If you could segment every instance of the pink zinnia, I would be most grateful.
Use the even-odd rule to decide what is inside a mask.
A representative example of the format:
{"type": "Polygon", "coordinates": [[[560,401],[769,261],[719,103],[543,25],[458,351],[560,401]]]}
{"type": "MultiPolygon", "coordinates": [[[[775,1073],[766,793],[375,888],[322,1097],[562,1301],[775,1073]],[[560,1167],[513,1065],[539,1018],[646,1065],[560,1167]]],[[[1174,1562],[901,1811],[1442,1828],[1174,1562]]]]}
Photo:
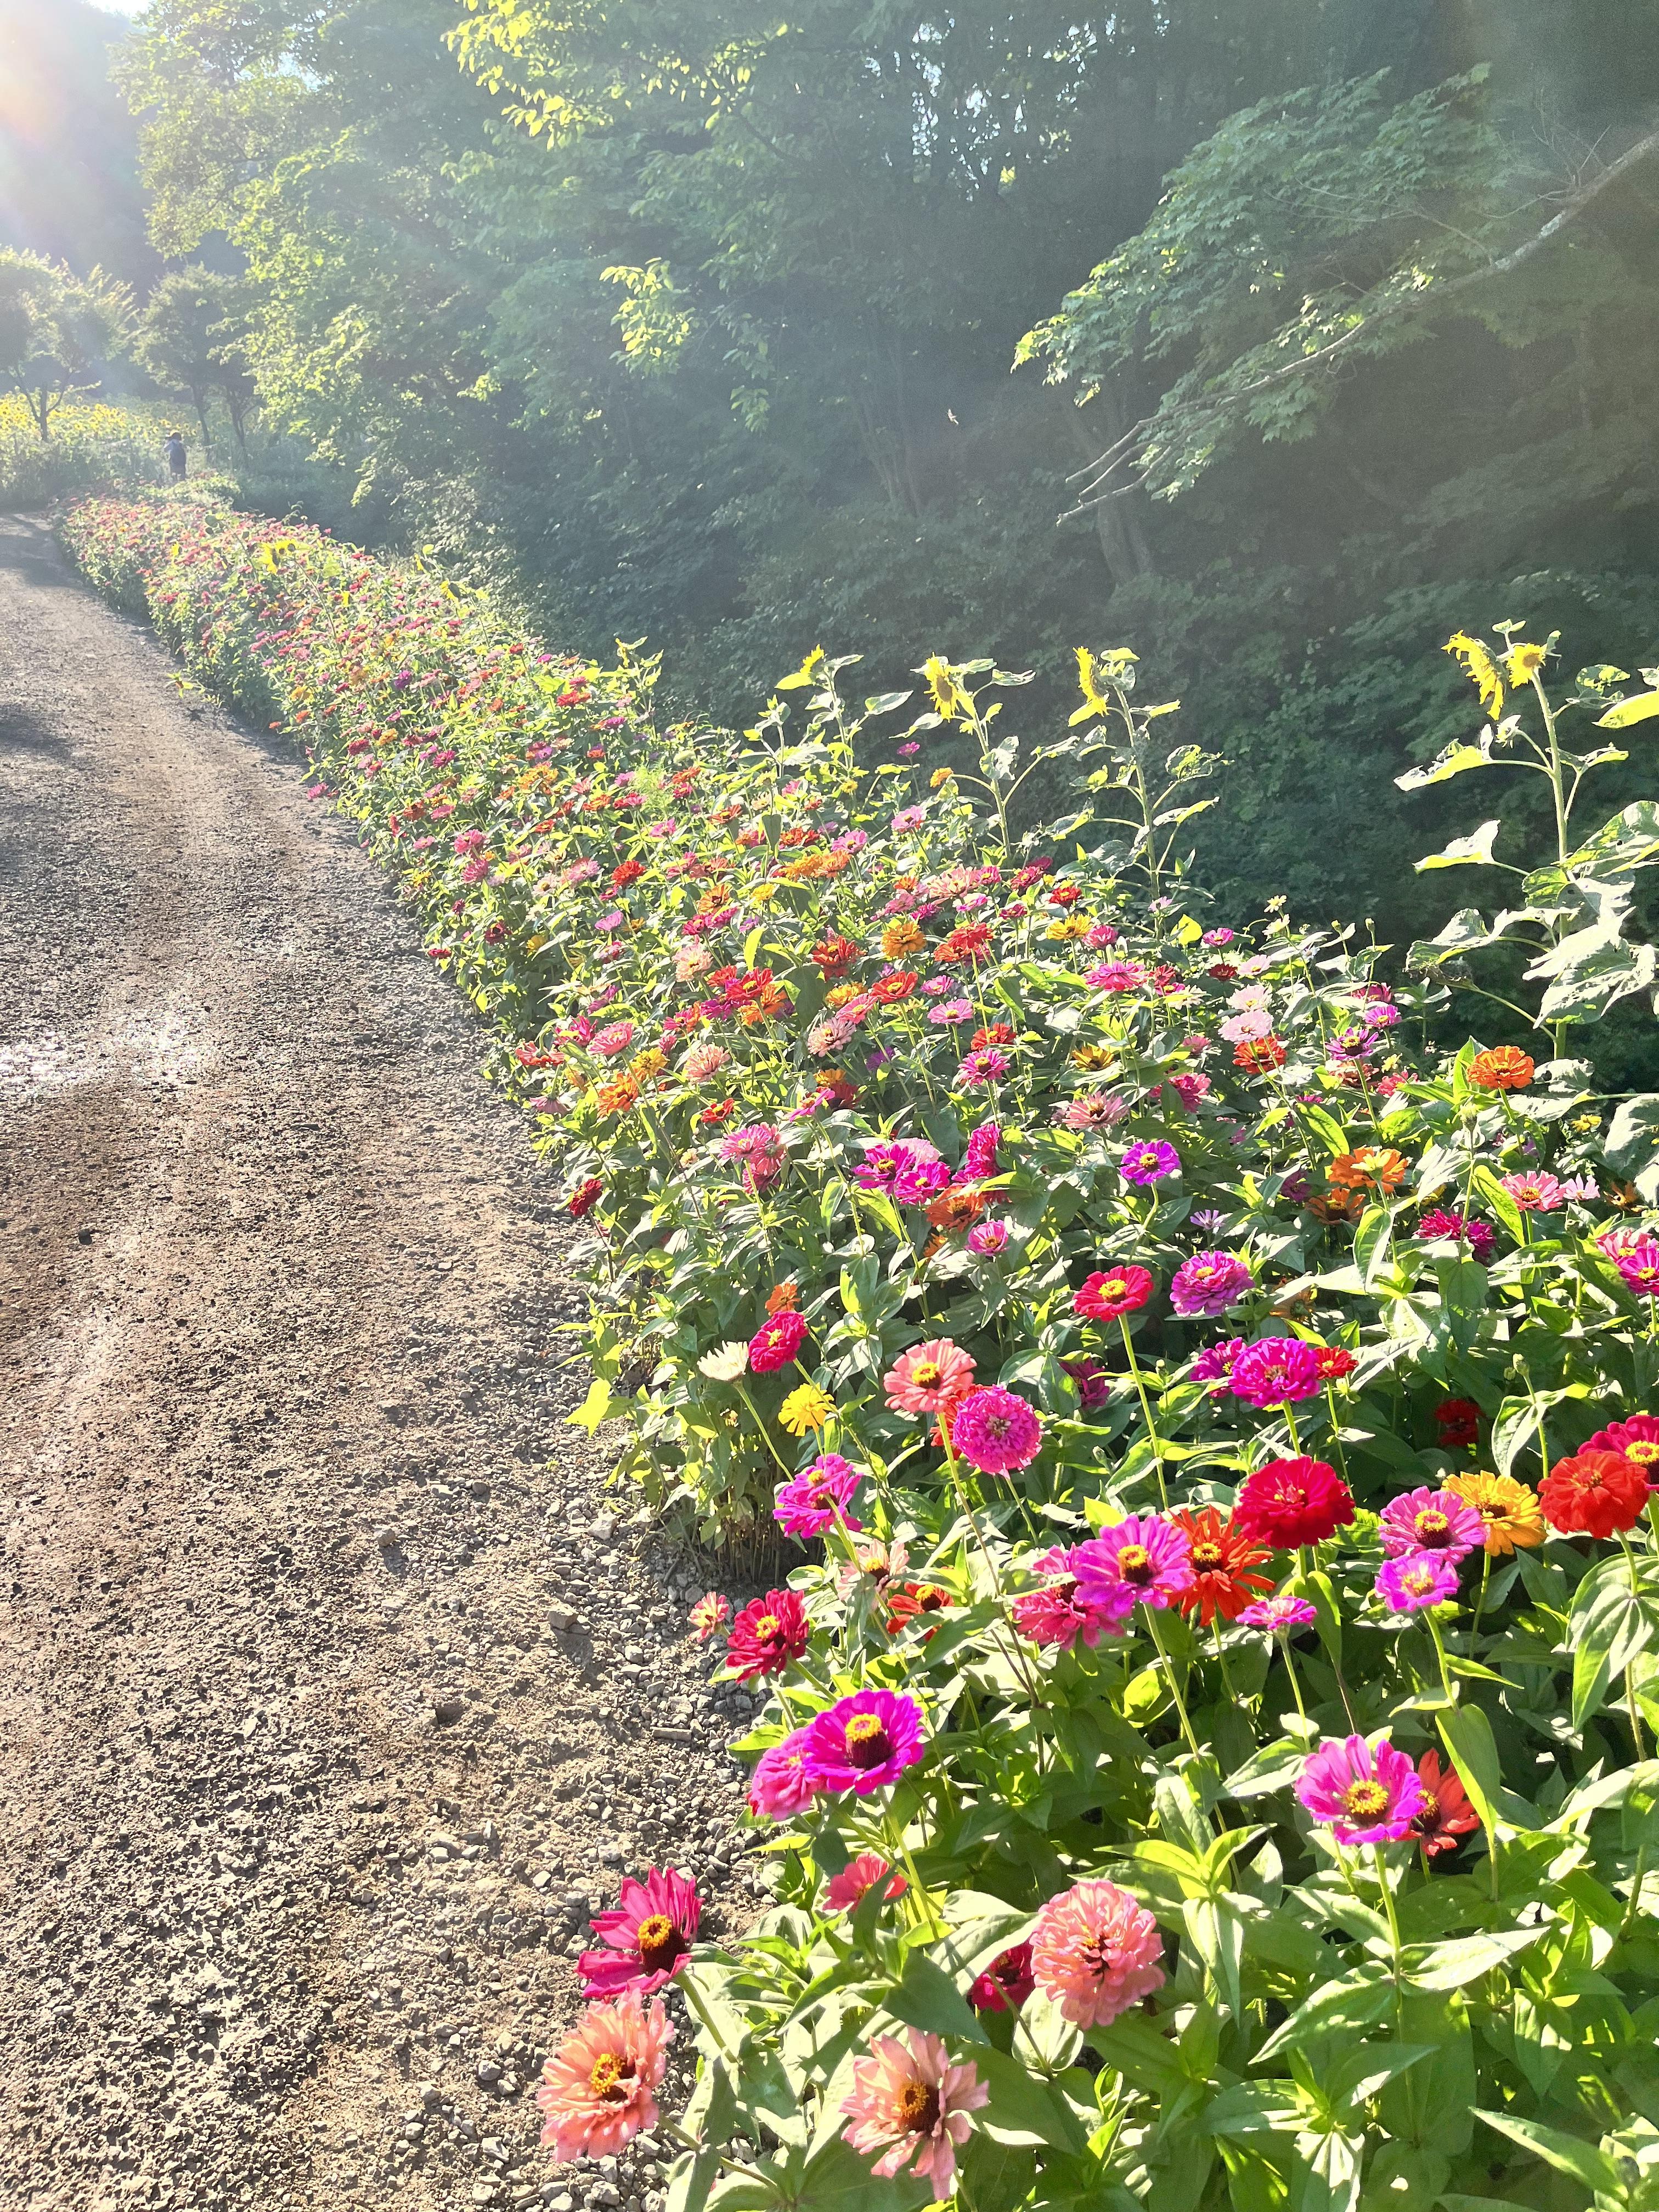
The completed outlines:
{"type": "Polygon", "coordinates": [[[816,1792],[805,1771],[805,1729],[795,1730],[782,1741],[763,1753],[750,1777],[747,1802],[750,1814],[777,1822],[793,1816],[811,1801],[816,1792]]]}
{"type": "Polygon", "coordinates": [[[1033,1571],[1055,1577],[1043,1586],[1015,1597],[1009,1610],[1017,1632],[1039,1648],[1071,1649],[1079,1640],[1092,1650],[1103,1635],[1121,1633],[1121,1617],[1115,1613],[1088,1605],[1082,1600],[1073,1566],[1073,1554],[1065,1547],[1054,1547],[1029,1563],[1033,1571]]]}
{"type": "Polygon", "coordinates": [[[1356,1734],[1343,1741],[1329,1740],[1304,1762],[1295,1789],[1299,1800],[1316,1820],[1329,1826],[1335,1841],[1346,1845],[1396,1841],[1406,1836],[1425,1802],[1425,1790],[1412,1762],[1385,1737],[1373,1748],[1356,1734]]]}
{"type": "Polygon", "coordinates": [[[1073,1549],[1071,1557],[1081,1603],[1119,1620],[1126,1619],[1139,1601],[1161,1610],[1182,1595],[1192,1583],[1191,1540],[1185,1531],[1156,1516],[1132,1516],[1073,1549]]]}
{"type": "Polygon", "coordinates": [[[806,1321],[798,1311],[784,1311],[769,1319],[754,1335],[749,1346],[749,1364],[755,1373],[770,1373],[790,1364],[795,1358],[807,1334],[806,1321]]]}
{"type": "Polygon", "coordinates": [[[1380,1515],[1379,1534],[1385,1556],[1397,1559],[1430,1552],[1443,1556],[1455,1564],[1485,1543],[1485,1523],[1481,1514],[1453,1491],[1422,1487],[1391,1500],[1380,1515]]]}
{"type": "Polygon", "coordinates": [[[689,1622],[701,1644],[732,1619],[732,1610],[730,1600],[721,1594],[711,1590],[692,1606],[689,1613],[689,1622]]]}
{"type": "Polygon", "coordinates": [[[864,1479],[850,1463],[836,1454],[820,1455],[811,1466],[778,1487],[773,1514],[787,1534],[803,1540],[821,1536],[837,1522],[855,1532],[864,1526],[846,1510],[864,1479]]]}
{"type": "Polygon", "coordinates": [[[660,1998],[653,1997],[647,2014],[637,1991],[629,1991],[610,2002],[592,2004],[544,2064],[536,2101],[545,2117],[541,2139],[560,2161],[616,2155],[636,2135],[656,2125],[659,2112],[652,2093],[665,2073],[665,2051],[676,2033],[660,1998]]]}
{"type": "Polygon", "coordinates": [[[1164,1984],[1162,1942],[1153,1916],[1112,1881],[1085,1881],[1042,1905],[1033,1935],[1031,1966],[1035,1981],[1069,2021],[1082,2027],[1107,2025],[1164,1984]]]}
{"type": "Polygon", "coordinates": [[[1244,1348],[1244,1340],[1237,1338],[1207,1346],[1198,1354],[1188,1370],[1189,1380],[1212,1382],[1218,1387],[1210,1393],[1212,1396],[1221,1396],[1231,1386],[1231,1378],[1238,1358],[1244,1348]]]}
{"type": "Polygon", "coordinates": [[[880,2151],[871,2169],[876,2179],[890,2179],[913,2159],[912,2176],[928,2184],[935,2201],[950,2197],[954,2184],[957,2149],[971,2130],[970,2113],[988,2103],[989,2093],[971,2063],[951,2064],[943,2039],[913,2027],[903,2039],[878,2036],[872,2040],[871,2055],[854,2063],[854,2087],[842,2107],[850,2124],[844,2131],[844,2141],[862,2154],[880,2151]]]}
{"type": "Polygon", "coordinates": [[[1010,1241],[1013,1224],[1006,1217],[993,1217],[975,1224],[969,1231],[966,1242],[969,1250],[979,1256],[996,1255],[1006,1249],[1010,1241]]]}
{"type": "Polygon", "coordinates": [[[1149,981],[1148,971],[1139,963],[1127,961],[1102,963],[1086,970],[1083,981],[1092,988],[1110,994],[1123,994],[1140,988],[1149,981]]]}
{"type": "Polygon", "coordinates": [[[632,1042],[635,1035],[635,1025],[630,1020],[622,1019],[599,1030],[592,1040],[592,1049],[596,1054],[607,1058],[613,1057],[626,1050],[632,1042]]]}
{"type": "Polygon", "coordinates": [[[1385,1561],[1377,1574],[1376,1588],[1392,1613],[1415,1613],[1455,1598],[1458,1589],[1457,1567],[1450,1555],[1427,1552],[1417,1552],[1385,1561]]]}
{"type": "Polygon", "coordinates": [[[988,1120],[981,1123],[970,1133],[963,1156],[961,1180],[979,1181],[989,1178],[996,1174],[1000,1129],[995,1121],[988,1120]]]}
{"type": "Polygon", "coordinates": [[[964,1396],[971,1389],[975,1366],[973,1358],[950,1340],[932,1340],[913,1346],[899,1356],[895,1366],[883,1378],[887,1404],[895,1410],[914,1415],[936,1413],[939,1407],[964,1396]]]}
{"type": "Polygon", "coordinates": [[[1027,1402],[999,1386],[971,1390],[956,1407],[951,1427],[951,1449],[981,1474],[1009,1474],[1029,1465],[1041,1449],[1042,1431],[1039,1416],[1027,1402]]]}
{"type": "Polygon", "coordinates": [[[1237,1617],[1240,1625],[1277,1635],[1287,1635],[1292,1631],[1313,1625],[1317,1618],[1316,1608],[1306,1600],[1283,1593],[1275,1593],[1245,1607],[1237,1617]]]}
{"type": "Polygon", "coordinates": [[[1556,1210],[1565,1202],[1565,1193],[1560,1182],[1552,1175],[1546,1173],[1513,1173],[1500,1178],[1500,1184],[1522,1212],[1556,1210]]]}
{"type": "Polygon", "coordinates": [[[674,1977],[688,1955],[700,1919],[700,1903],[694,1882],[672,1870],[651,1869],[643,1884],[626,1876],[622,1882],[618,1907],[594,1916],[592,1925],[606,1949],[583,1953],[577,1967],[585,1997],[605,1997],[630,1990],[648,1996],[674,1977]]]}
{"type": "Polygon", "coordinates": [[[904,1876],[890,1869],[889,1863],[872,1851],[865,1851],[827,1882],[824,1892],[824,1904],[830,1911],[839,1913],[854,1911],[866,1895],[887,1876],[884,1894],[885,1901],[898,1898],[909,1887],[904,1876]]]}
{"type": "Polygon", "coordinates": [[[1321,1382],[1317,1350],[1297,1338],[1267,1338],[1246,1344],[1234,1363],[1231,1376],[1233,1393],[1261,1410],[1278,1408],[1316,1395],[1321,1382]]]}
{"type": "Polygon", "coordinates": [[[1214,1317],[1224,1312],[1255,1286],[1249,1267],[1231,1254],[1210,1250],[1193,1256],[1178,1267],[1170,1286],[1171,1308],[1177,1316],[1214,1317]]]}
{"type": "Polygon", "coordinates": [[[909,1697],[883,1689],[865,1689],[843,1698],[808,1723],[803,1733],[806,1777],[815,1790],[840,1793],[851,1790],[861,1797],[888,1785],[926,1754],[920,1707],[909,1697]]]}

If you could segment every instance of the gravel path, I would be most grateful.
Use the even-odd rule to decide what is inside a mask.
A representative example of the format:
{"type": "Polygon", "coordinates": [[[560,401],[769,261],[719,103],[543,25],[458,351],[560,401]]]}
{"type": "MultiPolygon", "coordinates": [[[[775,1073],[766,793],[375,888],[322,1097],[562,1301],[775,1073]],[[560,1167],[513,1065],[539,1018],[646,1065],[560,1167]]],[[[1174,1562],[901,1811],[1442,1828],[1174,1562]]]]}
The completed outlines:
{"type": "Polygon", "coordinates": [[[653,2143],[615,2169],[552,2175],[535,2143],[534,2074],[575,2001],[569,1955],[622,1869],[728,1858],[737,1773],[722,1747],[746,1701],[702,1687],[708,1667],[682,1633],[693,1570],[662,1555],[564,1413],[581,1393],[556,1325],[579,1304],[561,1263],[562,1218],[514,1118],[477,1075],[477,1034],[377,870],[303,793],[298,763],[179,689],[158,648],[70,578],[44,526],[0,517],[0,1486],[9,1578],[0,1698],[0,2203],[9,2208],[617,2205],[658,2212],[653,2143]]]}

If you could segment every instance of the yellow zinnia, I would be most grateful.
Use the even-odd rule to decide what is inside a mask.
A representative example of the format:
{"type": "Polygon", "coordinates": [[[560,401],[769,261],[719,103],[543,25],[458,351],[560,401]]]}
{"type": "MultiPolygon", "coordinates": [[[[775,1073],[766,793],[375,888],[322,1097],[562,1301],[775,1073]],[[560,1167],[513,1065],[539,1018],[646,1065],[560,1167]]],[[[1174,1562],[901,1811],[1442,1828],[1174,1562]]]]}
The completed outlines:
{"type": "Polygon", "coordinates": [[[801,1437],[809,1431],[821,1430],[836,1412],[834,1399],[813,1382],[800,1384],[784,1399],[779,1413],[780,1424],[791,1434],[801,1437]]]}
{"type": "Polygon", "coordinates": [[[1526,1486],[1509,1475],[1478,1471],[1455,1474],[1448,1478],[1445,1486],[1481,1516],[1486,1528],[1485,1548],[1490,1556],[1504,1557],[1519,1549],[1537,1547],[1547,1534],[1538,1497],[1526,1486]]]}

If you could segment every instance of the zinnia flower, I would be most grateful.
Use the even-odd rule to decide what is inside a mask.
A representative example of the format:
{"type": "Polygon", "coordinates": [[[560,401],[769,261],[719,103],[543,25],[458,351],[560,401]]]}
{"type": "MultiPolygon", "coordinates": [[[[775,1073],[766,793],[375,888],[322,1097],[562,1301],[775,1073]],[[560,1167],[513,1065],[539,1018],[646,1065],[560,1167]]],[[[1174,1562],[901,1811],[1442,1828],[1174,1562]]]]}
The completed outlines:
{"type": "Polygon", "coordinates": [[[1097,1090],[1080,1095],[1056,1110],[1054,1118],[1060,1125],[1079,1134],[1109,1127],[1127,1118],[1130,1109],[1127,1100],[1117,1094],[1097,1090]]]}
{"type": "Polygon", "coordinates": [[[749,1364],[757,1374],[772,1372],[788,1364],[794,1359],[807,1334],[806,1322],[800,1314],[791,1310],[770,1317],[757,1332],[749,1344],[749,1364]]]}
{"type": "Polygon", "coordinates": [[[1435,1410],[1434,1416],[1441,1445],[1449,1451],[1473,1447],[1479,1440],[1480,1407],[1468,1399],[1453,1398],[1443,1401],[1435,1410]]]}
{"type": "Polygon", "coordinates": [[[1109,2024],[1165,1982],[1161,1940],[1154,1917],[1115,1884],[1103,1880],[1082,1881],[1044,1904],[1039,1914],[1031,1942],[1031,1970],[1036,1983],[1057,2005],[1064,2018],[1084,2028],[1109,2024]]]}
{"type": "Polygon", "coordinates": [[[843,1698],[809,1722],[803,1731],[806,1776],[815,1790],[841,1793],[850,1789],[861,1797],[896,1782],[902,1772],[926,1755],[921,1709],[911,1698],[884,1689],[865,1689],[843,1698]]]}
{"type": "Polygon", "coordinates": [[[1345,1380],[1357,1370],[1358,1363],[1354,1354],[1343,1347],[1318,1345],[1313,1347],[1316,1354],[1321,1382],[1328,1384],[1345,1380]]]}
{"type": "Polygon", "coordinates": [[[1507,1557],[1517,1549],[1534,1548],[1544,1541],[1545,1524],[1536,1496],[1529,1488],[1511,1476],[1479,1471],[1456,1474],[1448,1478],[1445,1487],[1462,1499],[1482,1519],[1484,1550],[1492,1557],[1507,1557]]]}
{"type": "Polygon", "coordinates": [[[1010,1241],[1013,1224],[1007,1217],[994,1217],[977,1223],[970,1229],[966,1240],[968,1249],[978,1256],[995,1255],[1006,1249],[1010,1241]]]}
{"type": "Polygon", "coordinates": [[[1164,1141],[1152,1141],[1130,1146],[1122,1155],[1119,1164],[1120,1172],[1126,1183],[1146,1187],[1178,1173],[1182,1165],[1175,1147],[1164,1141]]]}
{"type": "Polygon", "coordinates": [[[1270,1554],[1239,1529],[1231,1516],[1224,1522],[1216,1507],[1207,1506],[1197,1510],[1176,1510],[1170,1516],[1174,1526],[1184,1532],[1189,1540],[1191,1581],[1175,1600],[1182,1612],[1198,1611],[1201,1626],[1209,1627],[1217,1615],[1228,1621],[1235,1620],[1258,1594],[1272,1589],[1271,1579],[1249,1571],[1269,1559],[1270,1554]]]}
{"type": "Polygon", "coordinates": [[[700,1903],[694,1883],[674,1871],[651,1869],[643,1884],[628,1876],[622,1881],[618,1907],[594,1916],[592,1928],[607,1948],[582,1954],[577,1964],[584,1997],[609,1997],[630,1989],[642,1997],[656,1991],[677,1974],[690,1952],[700,1919],[700,1903]]]}
{"type": "Polygon", "coordinates": [[[1425,1552],[1418,1552],[1386,1560],[1377,1573],[1376,1589],[1392,1613],[1414,1613],[1455,1598],[1458,1589],[1457,1566],[1448,1556],[1425,1552]]]}
{"type": "Polygon", "coordinates": [[[1644,1470],[1622,1454],[1588,1449],[1558,1462],[1540,1487],[1539,1500],[1544,1516],[1554,1530],[1565,1534],[1586,1534],[1603,1539],[1632,1528],[1644,1510],[1650,1486],[1644,1470]]]}
{"type": "Polygon", "coordinates": [[[1241,1625],[1280,1637],[1313,1625],[1318,1617],[1315,1607],[1305,1599],[1283,1593],[1278,1593],[1246,1607],[1237,1616],[1241,1625]]]}
{"type": "Polygon", "coordinates": [[[1644,1237],[1618,1255],[1614,1261],[1620,1275],[1628,1287],[1639,1294],[1651,1297],[1659,1295],[1659,1242],[1644,1237]]]}
{"type": "Polygon", "coordinates": [[[887,1876],[883,1897],[887,1900],[896,1899],[908,1888],[905,1876],[891,1869],[888,1862],[872,1851],[865,1851],[827,1882],[824,1892],[824,1904],[830,1911],[839,1913],[854,1911],[866,1894],[887,1876]]]}
{"type": "Polygon", "coordinates": [[[858,1533],[864,1525],[845,1510],[863,1480],[857,1469],[836,1454],[820,1455],[812,1466],[778,1486],[773,1514],[787,1534],[803,1540],[821,1536],[839,1521],[848,1529],[858,1533]]]}
{"type": "Polygon", "coordinates": [[[1249,1267],[1233,1255],[1217,1250],[1195,1254],[1178,1268],[1170,1285],[1171,1308],[1177,1316],[1215,1317],[1227,1310],[1255,1285],[1249,1267]]]}
{"type": "Polygon", "coordinates": [[[935,2200],[948,2198],[953,2191],[957,2149],[971,2130],[970,2113],[988,2102],[989,2092],[971,2063],[951,2064],[941,2038],[912,2027],[902,2039],[879,2035],[872,2039],[869,2056],[854,2062],[853,2087],[842,2108],[849,2122],[842,2138],[861,2155],[880,2151],[871,2169],[875,2178],[889,2179],[909,2164],[913,2178],[927,2183],[935,2200]]]}
{"type": "Polygon", "coordinates": [[[696,1631],[697,1642],[702,1642],[732,1619],[732,1610],[730,1600],[720,1593],[710,1591],[691,1607],[688,1617],[690,1626],[696,1631]]]}
{"type": "Polygon", "coordinates": [[[1352,1523],[1355,1510],[1352,1492],[1328,1462],[1304,1456],[1271,1461],[1248,1477],[1238,1494],[1232,1519],[1241,1530],[1278,1550],[1289,1550],[1325,1540],[1340,1527],[1352,1523]]]}
{"type": "Polygon", "coordinates": [[[1328,1741],[1304,1763],[1295,1790],[1300,1802],[1316,1821],[1330,1826],[1335,1841],[1345,1845],[1397,1841],[1408,1833],[1413,1821],[1424,1808],[1428,1793],[1409,1759],[1384,1736],[1374,1748],[1356,1734],[1343,1741],[1328,1741]]]}
{"type": "Polygon", "coordinates": [[[1553,1176],[1545,1173],[1514,1173],[1500,1178],[1500,1184],[1522,1212],[1550,1212],[1557,1209],[1566,1201],[1562,1184],[1553,1176]]]}
{"type": "Polygon", "coordinates": [[[1265,1338],[1246,1344],[1233,1364],[1231,1379],[1233,1394],[1261,1410],[1278,1408],[1316,1395],[1320,1386],[1319,1358],[1315,1348],[1297,1337],[1265,1338]]]}
{"type": "Polygon", "coordinates": [[[782,1741],[763,1753],[750,1777],[747,1799],[750,1813],[777,1822],[791,1817],[810,1802],[817,1792],[805,1770],[805,1729],[795,1730],[782,1741]]]}
{"type": "Polygon", "coordinates": [[[1071,1551],[1056,1546],[1029,1562],[1031,1571],[1054,1577],[1041,1587],[1014,1597],[1010,1610],[1017,1632],[1040,1648],[1069,1649],[1079,1641],[1092,1650],[1103,1635],[1121,1633],[1121,1615],[1084,1603],[1075,1575],[1071,1551]]]}
{"type": "Polygon", "coordinates": [[[1003,1951],[974,1981],[968,1992],[969,2002],[978,2012],[1018,2011],[1036,1986],[1032,1969],[1032,1944],[1028,1942],[1003,1951]]]}
{"type": "Polygon", "coordinates": [[[1493,1254],[1497,1237],[1490,1223],[1455,1210],[1435,1210],[1421,1217],[1417,1233],[1419,1241],[1462,1241],[1468,1243],[1473,1259],[1484,1266],[1493,1254]]]}
{"type": "Polygon", "coordinates": [[[1139,1601],[1160,1610],[1180,1600],[1192,1584],[1191,1540],[1187,1531],[1156,1516],[1131,1516],[1072,1550],[1071,1559],[1082,1604],[1123,1620],[1139,1601]]]}
{"type": "Polygon", "coordinates": [[[1396,1189],[1407,1170],[1408,1162],[1396,1149],[1366,1146],[1331,1160],[1326,1172],[1333,1188],[1385,1193],[1396,1189]]]}
{"type": "Polygon", "coordinates": [[[1659,1418],[1638,1413],[1625,1420],[1613,1423],[1590,1437],[1582,1449],[1614,1451],[1621,1454],[1637,1465],[1647,1469],[1659,1462],[1659,1418]]]}
{"type": "Polygon", "coordinates": [[[804,1652],[810,1640],[810,1626],[803,1601],[795,1591],[786,1589],[773,1590],[746,1606],[733,1620],[728,1638],[727,1664],[735,1678],[742,1681],[779,1672],[804,1652]]]}
{"type": "Polygon", "coordinates": [[[836,1413],[836,1401],[816,1383],[807,1382],[798,1386],[786,1395],[779,1409],[779,1423],[788,1432],[799,1437],[823,1427],[836,1413]]]}
{"type": "Polygon", "coordinates": [[[1429,1748],[1418,1761],[1418,1773],[1425,1794],[1425,1803],[1409,1825],[1407,1833],[1430,1859],[1456,1849],[1462,1837],[1480,1826],[1455,1767],[1449,1765],[1443,1773],[1437,1752],[1429,1748]]]}
{"type": "Polygon", "coordinates": [[[1455,1492],[1449,1489],[1431,1490],[1425,1486],[1391,1500],[1380,1515],[1379,1534],[1385,1556],[1398,1559],[1425,1553],[1439,1553],[1455,1565],[1477,1547],[1484,1545],[1485,1531],[1480,1515],[1455,1492]]]}
{"type": "Polygon", "coordinates": [[[973,1389],[952,1407],[951,1435],[952,1450],[981,1473],[1006,1474],[1026,1467],[1036,1457],[1042,1446],[1042,1424],[1036,1412],[1023,1400],[999,1386],[973,1389]]]}
{"type": "Polygon", "coordinates": [[[931,1340],[908,1349],[883,1379],[887,1404],[896,1411],[914,1414],[935,1413],[940,1406],[964,1396],[972,1388],[975,1362],[951,1340],[931,1340]]]}
{"type": "Polygon", "coordinates": [[[1214,1397],[1231,1387],[1231,1378],[1238,1358],[1244,1348],[1244,1340],[1235,1338],[1206,1347],[1197,1355],[1188,1370],[1189,1380],[1213,1382],[1218,1386],[1211,1395],[1214,1397]]]}
{"type": "Polygon", "coordinates": [[[665,2048],[676,2033],[660,1998],[653,1998],[647,2014],[638,1993],[631,1991],[609,2002],[592,2005],[544,2064],[536,2100],[545,2118],[541,2139],[560,2161],[616,2155],[635,2136],[656,2125],[659,2112],[652,2093],[665,2074],[665,2048]]]}
{"type": "Polygon", "coordinates": [[[1146,1304],[1155,1286],[1152,1276],[1146,1269],[1137,1265],[1091,1273],[1073,1296],[1074,1310],[1086,1318],[1107,1321],[1139,1310],[1146,1304]]]}
{"type": "Polygon", "coordinates": [[[1533,1080],[1535,1065],[1530,1057],[1516,1047],[1507,1045],[1479,1052],[1468,1065],[1468,1079],[1474,1087],[1490,1091],[1508,1091],[1527,1087],[1533,1080]]]}

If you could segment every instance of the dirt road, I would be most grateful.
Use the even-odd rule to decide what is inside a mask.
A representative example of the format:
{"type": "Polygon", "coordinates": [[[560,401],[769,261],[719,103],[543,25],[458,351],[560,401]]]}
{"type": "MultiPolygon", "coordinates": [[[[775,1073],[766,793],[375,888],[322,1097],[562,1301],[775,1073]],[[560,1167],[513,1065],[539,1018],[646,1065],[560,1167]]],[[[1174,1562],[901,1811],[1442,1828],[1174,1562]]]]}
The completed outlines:
{"type": "Polygon", "coordinates": [[[70,578],[42,526],[0,517],[0,1486],[8,1567],[0,1689],[0,2206],[46,2208],[531,2204],[655,2207],[652,2144],[620,2172],[548,2177],[528,2090],[573,1996],[568,1954],[621,1867],[726,1856],[733,1771],[717,1750],[744,1701],[709,1696],[680,1630],[691,1581],[656,1557],[557,1419],[579,1392],[554,1326],[577,1304],[560,1264],[561,1220],[515,1119],[477,1078],[478,1036],[378,872],[304,792],[298,762],[179,690],[159,649],[70,578]]]}

